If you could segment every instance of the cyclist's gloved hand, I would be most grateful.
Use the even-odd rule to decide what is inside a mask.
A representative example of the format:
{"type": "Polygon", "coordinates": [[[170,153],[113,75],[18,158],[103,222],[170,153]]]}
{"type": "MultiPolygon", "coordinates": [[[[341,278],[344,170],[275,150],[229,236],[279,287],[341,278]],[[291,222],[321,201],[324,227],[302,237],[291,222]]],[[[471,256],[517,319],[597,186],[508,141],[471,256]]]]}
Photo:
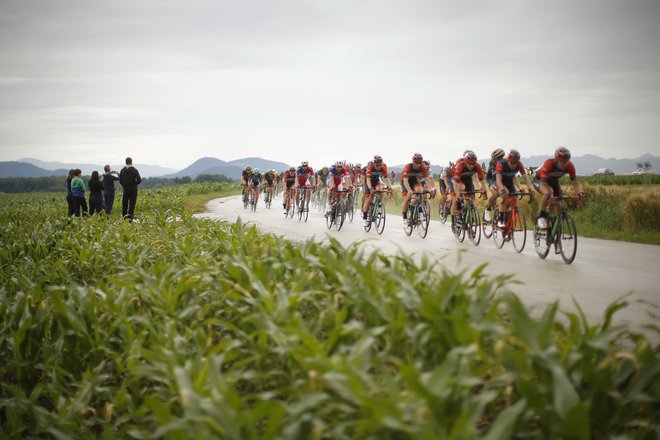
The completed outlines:
{"type": "Polygon", "coordinates": [[[585,200],[586,198],[586,194],[583,192],[579,192],[579,194],[578,195],[581,200],[585,200]]]}

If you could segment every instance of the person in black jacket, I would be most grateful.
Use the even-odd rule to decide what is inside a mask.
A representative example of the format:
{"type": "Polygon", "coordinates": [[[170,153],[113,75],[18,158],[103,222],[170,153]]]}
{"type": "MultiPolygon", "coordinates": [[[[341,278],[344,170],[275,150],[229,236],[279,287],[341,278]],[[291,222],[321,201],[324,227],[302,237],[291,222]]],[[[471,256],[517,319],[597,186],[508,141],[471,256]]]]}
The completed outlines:
{"type": "Polygon", "coordinates": [[[114,202],[115,194],[115,187],[114,182],[119,180],[118,173],[115,171],[111,170],[110,165],[105,165],[104,168],[105,173],[102,180],[103,184],[105,200],[105,210],[107,215],[111,214],[114,202]]]}
{"type": "Polygon", "coordinates": [[[75,215],[75,207],[73,197],[73,193],[71,187],[71,182],[74,177],[75,169],[70,169],[66,178],[65,179],[65,184],[67,192],[66,198],[68,206],[68,216],[70,217],[75,215]]]}
{"type": "Polygon", "coordinates": [[[132,158],[127,157],[125,161],[126,165],[121,171],[119,177],[119,184],[123,187],[122,210],[122,217],[131,220],[133,219],[134,213],[138,192],[138,186],[142,180],[138,171],[132,164],[132,158]]]}
{"type": "Polygon", "coordinates": [[[100,179],[99,172],[94,170],[88,182],[88,186],[90,191],[89,196],[89,214],[92,215],[95,213],[99,213],[102,211],[103,197],[102,190],[103,192],[103,185],[100,179]]]}

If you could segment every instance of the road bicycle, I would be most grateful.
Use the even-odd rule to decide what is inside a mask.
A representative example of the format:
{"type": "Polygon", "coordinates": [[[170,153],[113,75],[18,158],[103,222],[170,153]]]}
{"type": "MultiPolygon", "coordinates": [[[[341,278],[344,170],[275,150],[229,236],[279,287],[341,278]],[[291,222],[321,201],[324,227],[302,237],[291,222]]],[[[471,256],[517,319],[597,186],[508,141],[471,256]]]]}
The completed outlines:
{"type": "Polygon", "coordinates": [[[345,221],[346,213],[345,196],[348,190],[335,190],[333,193],[330,204],[330,211],[325,214],[327,228],[330,229],[334,226],[340,231],[345,221]]]}
{"type": "Polygon", "coordinates": [[[459,242],[463,242],[466,234],[472,243],[476,246],[480,243],[481,235],[481,226],[479,210],[474,202],[474,195],[481,191],[468,191],[460,194],[457,200],[456,214],[452,224],[452,231],[459,242]]]}
{"type": "Polygon", "coordinates": [[[265,192],[264,201],[266,208],[270,209],[271,208],[272,200],[274,196],[274,186],[267,186],[265,192]]]}
{"type": "Polygon", "coordinates": [[[534,243],[536,251],[540,258],[544,259],[548,254],[551,246],[554,244],[555,254],[561,254],[562,258],[566,264],[570,264],[574,261],[577,251],[578,236],[574,220],[565,207],[565,201],[569,200],[576,201],[578,208],[582,206],[583,200],[576,196],[563,196],[559,197],[553,197],[550,201],[550,207],[547,220],[548,224],[548,228],[544,229],[539,228],[538,221],[535,222],[534,229],[534,243]]]}
{"type": "Polygon", "coordinates": [[[249,203],[253,212],[256,211],[259,195],[259,186],[256,186],[252,188],[251,192],[250,201],[249,203]]]}
{"type": "Polygon", "coordinates": [[[493,207],[493,216],[491,228],[492,237],[497,248],[502,248],[505,242],[511,241],[517,253],[521,253],[525,247],[526,241],[526,220],[523,211],[518,208],[518,201],[527,195],[531,201],[532,195],[525,192],[513,192],[509,194],[508,203],[510,209],[503,226],[498,226],[501,217],[507,213],[500,212],[498,206],[493,207]]]}
{"type": "Polygon", "coordinates": [[[326,186],[324,186],[315,193],[318,194],[317,201],[317,206],[320,213],[324,213],[326,209],[327,205],[327,192],[328,190],[326,186]]]}
{"type": "Polygon", "coordinates": [[[352,222],[354,217],[355,212],[357,207],[357,192],[356,187],[350,187],[348,193],[346,198],[345,196],[345,210],[350,222],[352,222]]]}
{"type": "Polygon", "coordinates": [[[431,191],[425,190],[421,191],[415,191],[408,204],[407,215],[407,221],[404,227],[404,231],[408,237],[412,234],[413,229],[416,229],[420,237],[424,238],[427,236],[430,219],[430,204],[426,196],[431,191]]]}
{"type": "Polygon", "coordinates": [[[249,202],[250,193],[249,189],[247,185],[246,184],[243,188],[242,194],[242,198],[244,209],[247,209],[249,202]]]}
{"type": "Polygon", "coordinates": [[[382,193],[388,192],[391,197],[391,190],[375,189],[371,191],[371,195],[368,207],[367,208],[367,218],[368,222],[364,225],[365,232],[369,232],[374,224],[375,225],[376,231],[380,236],[384,230],[386,219],[386,213],[384,203],[382,197],[382,193]]]}
{"type": "Polygon", "coordinates": [[[309,213],[309,207],[308,190],[315,188],[308,185],[306,185],[299,188],[298,207],[298,218],[300,222],[304,217],[304,221],[307,222],[309,213]]]}
{"type": "Polygon", "coordinates": [[[295,210],[294,203],[294,187],[290,187],[285,190],[283,197],[285,206],[285,211],[284,215],[287,217],[293,218],[295,210]]]}
{"type": "Polygon", "coordinates": [[[450,213],[451,204],[452,202],[451,200],[448,196],[444,204],[440,204],[439,207],[439,218],[442,224],[445,224],[450,213]]]}

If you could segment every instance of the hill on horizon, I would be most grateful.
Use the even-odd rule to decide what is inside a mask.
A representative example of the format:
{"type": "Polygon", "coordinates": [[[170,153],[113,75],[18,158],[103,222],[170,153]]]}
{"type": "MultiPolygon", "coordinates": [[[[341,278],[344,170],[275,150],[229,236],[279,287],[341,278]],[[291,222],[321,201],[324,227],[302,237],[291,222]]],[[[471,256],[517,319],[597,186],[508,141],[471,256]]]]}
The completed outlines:
{"type": "Polygon", "coordinates": [[[184,177],[188,176],[194,178],[201,174],[221,174],[232,179],[239,180],[243,169],[248,165],[258,169],[263,172],[271,168],[277,171],[281,171],[289,167],[286,163],[272,161],[256,157],[243,158],[227,162],[216,158],[208,157],[203,157],[194,162],[189,166],[178,172],[162,176],[160,177],[169,178],[184,177]]]}
{"type": "MultiPolygon", "coordinates": [[[[53,161],[44,161],[33,158],[22,158],[16,162],[28,163],[44,170],[56,172],[54,175],[66,175],[69,169],[76,168],[81,169],[84,175],[89,175],[95,170],[103,174],[103,168],[105,164],[73,163],[68,163],[53,161]]],[[[175,169],[163,167],[155,165],[136,163],[136,168],[139,170],[142,177],[151,177],[160,176],[167,173],[175,172],[175,169]]],[[[119,171],[125,164],[117,165],[110,164],[113,170],[119,171]]],[[[9,177],[19,177],[17,176],[6,176],[9,177]]]]}

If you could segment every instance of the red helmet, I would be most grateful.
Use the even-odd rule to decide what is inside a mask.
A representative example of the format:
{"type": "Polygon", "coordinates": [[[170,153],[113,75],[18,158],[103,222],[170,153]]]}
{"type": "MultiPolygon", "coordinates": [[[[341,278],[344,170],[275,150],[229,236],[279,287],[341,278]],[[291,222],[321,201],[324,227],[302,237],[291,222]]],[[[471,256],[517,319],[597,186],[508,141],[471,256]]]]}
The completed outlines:
{"type": "Polygon", "coordinates": [[[420,163],[423,161],[423,157],[422,154],[418,153],[415,153],[412,158],[412,161],[415,163],[420,163]]]}
{"type": "Polygon", "coordinates": [[[555,150],[555,159],[566,162],[570,160],[571,156],[571,155],[570,151],[566,148],[564,147],[560,147],[555,150]]]}
{"type": "Polygon", "coordinates": [[[465,161],[469,164],[475,164],[477,161],[477,157],[475,153],[471,151],[467,151],[464,156],[465,161]]]}
{"type": "Polygon", "coordinates": [[[508,160],[512,162],[518,162],[520,159],[520,154],[517,150],[513,149],[509,151],[508,160]]]}

